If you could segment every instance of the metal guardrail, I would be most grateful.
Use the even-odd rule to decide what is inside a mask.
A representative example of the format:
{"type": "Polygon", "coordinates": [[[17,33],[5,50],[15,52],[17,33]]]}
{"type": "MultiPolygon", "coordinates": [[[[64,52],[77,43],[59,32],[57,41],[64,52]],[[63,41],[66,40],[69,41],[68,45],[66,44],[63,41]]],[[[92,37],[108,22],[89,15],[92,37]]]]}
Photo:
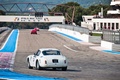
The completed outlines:
{"type": "Polygon", "coordinates": [[[0,27],[0,34],[8,29],[8,27],[0,27]]]}
{"type": "Polygon", "coordinates": [[[0,27],[0,48],[5,41],[12,30],[12,29],[9,28],[8,30],[8,27],[0,27]]]}
{"type": "Polygon", "coordinates": [[[75,31],[86,34],[89,34],[89,29],[83,27],[71,25],[58,24],[54,24],[50,26],[49,27],[49,28],[56,27],[62,28],[75,31]]]}
{"type": "Polygon", "coordinates": [[[107,30],[103,30],[103,40],[115,43],[116,44],[120,44],[120,31],[115,31],[107,30]]]}

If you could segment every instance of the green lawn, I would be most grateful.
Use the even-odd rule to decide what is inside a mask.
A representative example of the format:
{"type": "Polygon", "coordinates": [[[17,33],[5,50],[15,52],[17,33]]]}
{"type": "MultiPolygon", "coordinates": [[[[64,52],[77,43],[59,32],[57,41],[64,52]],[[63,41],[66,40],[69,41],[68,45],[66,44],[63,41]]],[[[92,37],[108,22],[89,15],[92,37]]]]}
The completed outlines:
{"type": "Polygon", "coordinates": [[[102,34],[100,33],[92,33],[92,36],[102,36],[102,34]]]}

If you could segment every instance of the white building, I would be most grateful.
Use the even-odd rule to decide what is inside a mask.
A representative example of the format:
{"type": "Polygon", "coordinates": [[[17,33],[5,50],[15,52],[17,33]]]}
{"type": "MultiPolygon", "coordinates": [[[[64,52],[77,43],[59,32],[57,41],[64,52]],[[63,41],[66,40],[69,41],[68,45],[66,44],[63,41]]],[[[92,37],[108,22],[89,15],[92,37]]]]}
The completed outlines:
{"type": "Polygon", "coordinates": [[[103,10],[101,7],[101,12],[96,16],[92,15],[94,16],[87,15],[89,16],[86,15],[83,15],[82,18],[83,18],[83,22],[81,22],[81,26],[84,27],[89,28],[91,30],[99,30],[106,29],[113,30],[117,31],[115,30],[120,30],[120,0],[112,0],[110,6],[111,6],[111,10],[107,11],[107,16],[104,16],[103,18],[103,10]]]}

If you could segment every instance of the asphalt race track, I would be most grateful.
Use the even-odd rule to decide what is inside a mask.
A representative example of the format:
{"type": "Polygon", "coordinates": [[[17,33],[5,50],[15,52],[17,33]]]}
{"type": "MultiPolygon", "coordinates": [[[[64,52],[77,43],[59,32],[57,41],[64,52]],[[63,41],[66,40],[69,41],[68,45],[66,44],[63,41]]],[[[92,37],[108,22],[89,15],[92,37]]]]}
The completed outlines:
{"type": "Polygon", "coordinates": [[[1,67],[0,72],[0,80],[34,80],[32,79],[37,80],[64,80],[66,79],[59,78],[55,78],[43,77],[30,75],[14,72],[12,71],[14,63],[15,54],[16,54],[17,45],[19,34],[19,30],[15,29],[17,30],[13,30],[7,39],[5,43],[1,49],[0,50],[0,69],[1,67]]]}
{"type": "Polygon", "coordinates": [[[19,30],[19,35],[17,47],[16,53],[15,60],[13,68],[13,71],[19,73],[35,76],[56,78],[54,79],[64,78],[70,80],[119,80],[120,78],[120,55],[111,54],[98,51],[90,49],[89,46],[91,45],[83,45],[74,40],[72,40],[63,36],[62,35],[62,34],[50,32],[47,30],[40,30],[37,35],[35,34],[30,34],[31,30],[25,29],[21,30],[19,30]],[[68,69],[67,71],[63,71],[57,70],[55,71],[51,69],[36,70],[34,69],[28,69],[26,59],[27,56],[34,53],[35,52],[40,48],[44,48],[42,47],[49,47],[58,48],[62,53],[64,55],[68,58],[68,69]]]}
{"type": "Polygon", "coordinates": [[[82,45],[79,43],[75,41],[70,39],[60,35],[62,35],[63,34],[59,34],[51,32],[50,32],[47,30],[42,30],[38,31],[38,34],[32,34],[31,36],[30,31],[32,30],[27,30],[20,30],[19,32],[19,36],[17,48],[16,54],[15,61],[13,69],[16,72],[18,72],[32,75],[49,77],[56,78],[65,78],[69,80],[119,80],[120,78],[120,55],[116,55],[102,52],[90,49],[89,46],[90,45],[82,45]],[[26,59],[27,56],[34,53],[35,52],[40,48],[44,48],[42,47],[52,47],[60,49],[63,55],[65,55],[68,59],[68,70],[66,71],[59,71],[61,70],[54,71],[51,69],[36,70],[34,69],[28,69],[26,59]]]}

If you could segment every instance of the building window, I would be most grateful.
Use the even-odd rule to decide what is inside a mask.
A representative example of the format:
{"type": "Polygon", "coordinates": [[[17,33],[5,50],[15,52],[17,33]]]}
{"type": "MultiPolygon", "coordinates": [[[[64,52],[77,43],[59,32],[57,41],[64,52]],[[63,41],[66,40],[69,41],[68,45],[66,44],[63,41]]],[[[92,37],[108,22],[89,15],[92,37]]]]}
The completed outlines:
{"type": "Polygon", "coordinates": [[[110,29],[110,23],[108,23],[108,29],[110,29]]]}
{"type": "Polygon", "coordinates": [[[120,24],[116,23],[116,29],[119,29],[119,25],[120,24]]]}
{"type": "Polygon", "coordinates": [[[104,29],[106,29],[106,23],[104,23],[104,29]]]}
{"type": "Polygon", "coordinates": [[[96,28],[96,24],[94,22],[93,30],[97,29],[96,28]]]}
{"type": "Polygon", "coordinates": [[[88,19],[90,21],[93,19],[88,19]]]}
{"type": "Polygon", "coordinates": [[[103,23],[100,23],[101,31],[103,28],[103,23]]]}
{"type": "Polygon", "coordinates": [[[114,23],[112,23],[112,31],[114,28],[114,23]]]}

